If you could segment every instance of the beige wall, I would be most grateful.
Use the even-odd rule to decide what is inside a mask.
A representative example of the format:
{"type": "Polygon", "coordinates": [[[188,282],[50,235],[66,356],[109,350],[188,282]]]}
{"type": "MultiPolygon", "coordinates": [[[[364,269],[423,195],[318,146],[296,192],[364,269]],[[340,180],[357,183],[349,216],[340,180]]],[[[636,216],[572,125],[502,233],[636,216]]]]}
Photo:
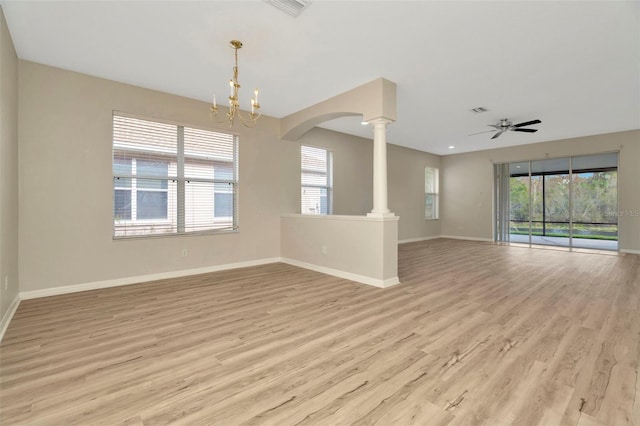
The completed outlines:
{"type": "MultiPolygon", "coordinates": [[[[325,148],[333,152],[333,178],[334,182],[333,197],[333,215],[364,215],[372,210],[373,154],[372,141],[320,128],[314,128],[301,137],[296,143],[300,144],[325,148]]],[[[300,190],[297,194],[297,213],[300,213],[300,190]]],[[[300,168],[300,158],[298,157],[295,167],[300,168]]]]}
{"type": "Polygon", "coordinates": [[[493,163],[509,162],[521,160],[538,159],[615,151],[620,150],[618,187],[619,193],[619,210],[622,214],[619,218],[619,246],[621,250],[640,251],[640,130],[629,131],[570,139],[513,147],[504,148],[442,157],[443,184],[442,189],[442,235],[492,239],[493,163]]]}
{"type": "MultiPolygon", "coordinates": [[[[347,215],[366,214],[372,208],[372,141],[321,129],[314,129],[295,142],[279,139],[279,121],[263,116],[256,128],[234,127],[240,137],[239,233],[203,236],[182,236],[112,241],[111,119],[113,110],[206,128],[216,128],[209,117],[206,103],[24,61],[20,61],[19,146],[20,206],[20,291],[30,291],[264,259],[280,257],[280,215],[300,212],[300,144],[323,146],[334,151],[334,213],[347,215]],[[180,256],[184,247],[189,252],[187,257],[180,256]]],[[[410,161],[414,155],[402,155],[404,148],[390,147],[390,163],[397,154],[396,168],[404,173],[403,161],[410,161]]],[[[402,183],[394,184],[394,175],[390,173],[390,185],[402,187],[402,183]]],[[[408,206],[414,201],[398,201],[397,205],[408,206]]],[[[417,193],[420,213],[423,196],[417,193]]],[[[416,178],[419,186],[422,181],[421,174],[416,178]]],[[[226,132],[227,126],[216,127],[226,132]]],[[[401,219],[401,228],[407,220],[401,219]]]]}
{"type": "Polygon", "coordinates": [[[380,118],[395,121],[397,117],[396,108],[396,84],[383,78],[379,78],[347,91],[291,114],[281,119],[281,134],[284,139],[297,140],[309,130],[326,121],[345,116],[360,115],[365,122],[380,118]]]}
{"type": "Polygon", "coordinates": [[[112,241],[111,123],[113,110],[214,129],[205,103],[28,62],[21,60],[19,120],[20,142],[20,291],[27,291],[270,258],[280,256],[280,214],[296,212],[297,207],[294,195],[299,189],[299,172],[294,168],[300,151],[295,143],[280,140],[278,121],[263,117],[256,128],[234,127],[240,136],[239,217],[240,232],[205,236],[180,236],[112,241]],[[188,249],[188,257],[181,257],[182,248],[188,249]]]}
{"type": "MultiPolygon", "coordinates": [[[[297,141],[301,144],[326,148],[335,152],[334,157],[334,192],[333,196],[334,206],[333,213],[337,215],[365,215],[371,211],[373,203],[373,141],[319,128],[315,128],[304,135],[297,141]]],[[[388,179],[388,208],[400,218],[398,225],[399,240],[421,239],[440,235],[440,220],[424,220],[424,167],[440,167],[440,156],[395,145],[387,144],[388,179]]]]}
{"type": "Polygon", "coordinates": [[[18,245],[18,61],[11,37],[8,31],[3,12],[0,7],[0,318],[3,318],[9,307],[18,294],[19,290],[18,245]],[[5,290],[5,279],[7,286],[5,290]]]}
{"type": "MultiPolygon", "coordinates": [[[[441,232],[440,227],[441,220],[428,220],[424,218],[424,193],[425,167],[440,168],[440,156],[402,147],[395,145],[388,145],[388,154],[387,158],[388,168],[388,202],[390,210],[400,217],[398,232],[399,241],[439,236],[441,232]]],[[[439,174],[442,178],[442,170],[439,174]]]]}
{"type": "Polygon", "coordinates": [[[380,287],[387,287],[398,283],[397,250],[397,228],[398,220],[395,216],[387,218],[360,216],[284,215],[281,220],[281,252],[285,262],[360,282],[380,287]]]}
{"type": "MultiPolygon", "coordinates": [[[[304,144],[327,147],[334,152],[334,213],[349,215],[366,214],[372,207],[372,143],[368,140],[316,128],[295,142],[280,140],[278,120],[263,116],[255,129],[235,128],[240,137],[239,233],[203,236],[182,236],[112,241],[111,117],[114,110],[206,128],[216,128],[210,120],[206,103],[101,79],[16,59],[3,22],[2,55],[2,210],[2,273],[9,276],[10,292],[3,296],[2,310],[17,293],[18,276],[22,292],[272,258],[281,256],[280,215],[300,212],[299,145],[304,144]],[[19,66],[19,87],[16,91],[16,62],[19,66]],[[21,218],[18,222],[18,177],[20,182],[19,202],[21,218]],[[185,247],[189,253],[187,257],[180,256],[185,247]]],[[[388,147],[389,207],[399,216],[398,235],[399,240],[418,239],[441,234],[490,239],[492,235],[492,162],[617,150],[623,144],[620,165],[620,210],[639,210],[640,154],[639,131],[533,145],[441,157],[392,145],[388,147]],[[440,167],[441,173],[441,221],[428,221],[423,218],[424,166],[440,167]]],[[[624,216],[620,218],[620,248],[640,250],[640,228],[638,217],[624,216]]]]}

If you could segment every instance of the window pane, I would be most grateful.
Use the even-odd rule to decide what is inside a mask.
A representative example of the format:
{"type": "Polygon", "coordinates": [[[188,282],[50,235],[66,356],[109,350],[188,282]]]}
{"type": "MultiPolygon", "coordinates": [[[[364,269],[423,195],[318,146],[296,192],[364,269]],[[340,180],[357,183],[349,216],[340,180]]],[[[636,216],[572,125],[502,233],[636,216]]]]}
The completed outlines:
{"type": "Polygon", "coordinates": [[[234,179],[234,162],[236,154],[234,135],[189,128],[184,128],[184,135],[185,157],[185,178],[220,179],[226,179],[230,181],[234,179]],[[217,171],[219,167],[225,168],[226,172],[224,176],[217,171]]]}
{"type": "Polygon", "coordinates": [[[431,168],[425,168],[425,192],[428,193],[435,193],[435,170],[431,168]]]}
{"type": "Polygon", "coordinates": [[[320,148],[305,146],[301,146],[301,212],[304,214],[330,214],[330,208],[331,164],[331,154],[328,150],[320,148]]]}
{"type": "MultiPolygon", "coordinates": [[[[146,160],[139,159],[141,160],[137,160],[136,176],[155,177],[168,177],[168,163],[164,161],[146,160]]],[[[167,189],[167,179],[137,179],[137,187],[145,189],[167,189]]]]}
{"type": "Polygon", "coordinates": [[[510,234],[521,235],[529,235],[530,203],[530,186],[529,175],[525,176],[510,177],[510,192],[509,196],[510,208],[510,234]]]}
{"type": "Polygon", "coordinates": [[[168,163],[165,161],[160,161],[144,159],[138,159],[137,162],[137,166],[136,175],[140,176],[151,177],[168,177],[168,163]]]}
{"type": "Polygon", "coordinates": [[[214,183],[208,182],[185,182],[185,229],[192,232],[198,230],[211,229],[215,226],[214,217],[214,183]]]}
{"type": "Polygon", "coordinates": [[[327,189],[325,188],[306,187],[302,187],[302,214],[328,214],[328,206],[327,189]]]}
{"type": "Polygon", "coordinates": [[[608,153],[592,155],[572,157],[572,169],[574,173],[581,170],[606,169],[610,169],[617,168],[618,164],[618,152],[608,153]]]}
{"type": "Polygon", "coordinates": [[[131,220],[131,190],[114,190],[114,220],[131,220]]]}
{"type": "Polygon", "coordinates": [[[232,163],[235,156],[234,135],[184,127],[184,141],[185,157],[189,159],[195,159],[211,161],[220,161],[232,163]]]}
{"type": "Polygon", "coordinates": [[[573,226],[572,234],[573,238],[572,242],[575,247],[590,247],[593,241],[618,241],[617,208],[617,171],[592,172],[573,174],[573,190],[572,194],[573,226]]]}
{"type": "Polygon", "coordinates": [[[327,173],[327,150],[320,148],[311,147],[307,146],[301,146],[301,167],[303,171],[317,171],[327,173]]]}
{"type": "MultiPolygon", "coordinates": [[[[544,217],[543,208],[544,204],[543,195],[543,182],[544,176],[540,175],[531,176],[530,187],[531,189],[530,200],[529,204],[531,205],[531,220],[534,222],[532,227],[537,228],[539,224],[543,221],[544,217]]],[[[528,179],[528,177],[519,177],[522,179],[528,179]]]]}
{"type": "Polygon", "coordinates": [[[617,171],[606,171],[608,172],[580,173],[573,175],[573,222],[576,224],[617,224],[617,214],[610,214],[617,211],[617,171]]]}
{"type": "Polygon", "coordinates": [[[327,186],[327,178],[326,174],[310,173],[306,173],[303,171],[301,175],[301,181],[302,185],[312,185],[327,186]]]}
{"type": "Polygon", "coordinates": [[[435,204],[436,202],[435,197],[437,197],[433,194],[426,194],[425,197],[425,218],[430,219],[434,219],[435,217],[435,204]]]}
{"type": "Polygon", "coordinates": [[[131,188],[131,182],[132,182],[131,178],[127,178],[115,177],[114,180],[114,187],[121,188],[131,188]]]}
{"type": "Polygon", "coordinates": [[[233,181],[234,176],[233,175],[233,163],[217,162],[214,165],[214,178],[217,180],[224,180],[233,181]]]}
{"type": "Polygon", "coordinates": [[[438,178],[438,168],[425,167],[425,219],[438,219],[438,204],[437,206],[438,198],[439,185],[438,178]]]}
{"type": "Polygon", "coordinates": [[[196,182],[191,181],[185,183],[185,230],[190,232],[214,229],[229,229],[233,228],[234,221],[235,197],[235,191],[236,185],[231,183],[196,182]]]}
{"type": "Polygon", "coordinates": [[[139,179],[139,177],[136,181],[137,189],[150,189],[165,190],[167,189],[168,181],[167,179],[139,179]]]}
{"type": "Polygon", "coordinates": [[[137,191],[137,220],[150,219],[167,219],[167,207],[168,203],[167,192],[163,191],[137,191]]]}
{"type": "Polygon", "coordinates": [[[531,162],[531,174],[562,172],[568,173],[569,169],[569,157],[563,158],[556,158],[544,160],[537,160],[531,162]]]}
{"type": "Polygon", "coordinates": [[[511,177],[518,176],[522,176],[527,175],[528,177],[529,171],[529,163],[527,160],[526,162],[522,162],[512,163],[509,164],[509,172],[511,177]]]}
{"type": "Polygon", "coordinates": [[[157,155],[162,153],[175,155],[177,151],[177,126],[173,125],[128,117],[113,115],[113,144],[114,152],[118,150],[128,151],[136,153],[138,157],[148,154],[153,154],[157,155]]]}
{"type": "Polygon", "coordinates": [[[555,222],[555,226],[560,233],[563,230],[568,230],[569,216],[569,190],[570,180],[568,174],[556,174],[544,176],[545,185],[544,190],[546,222],[555,222]]]}
{"type": "Polygon", "coordinates": [[[216,218],[223,217],[231,217],[233,214],[233,193],[227,192],[215,192],[214,197],[214,215],[216,218]]]}
{"type": "Polygon", "coordinates": [[[117,176],[124,175],[132,175],[132,160],[129,158],[114,157],[113,162],[113,174],[117,177],[116,186],[122,188],[131,188],[131,178],[121,178],[117,176]]]}
{"type": "Polygon", "coordinates": [[[190,159],[185,162],[184,168],[185,167],[184,173],[186,178],[210,179],[214,179],[214,163],[211,161],[203,161],[190,159]]]}

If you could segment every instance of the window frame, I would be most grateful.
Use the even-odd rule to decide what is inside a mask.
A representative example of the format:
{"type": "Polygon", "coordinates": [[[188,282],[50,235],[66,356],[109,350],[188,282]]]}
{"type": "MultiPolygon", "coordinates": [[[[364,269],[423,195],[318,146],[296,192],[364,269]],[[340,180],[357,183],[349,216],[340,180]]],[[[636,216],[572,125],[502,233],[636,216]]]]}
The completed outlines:
{"type": "Polygon", "coordinates": [[[238,198],[239,194],[239,136],[233,133],[207,128],[130,114],[117,111],[112,112],[112,239],[115,240],[234,233],[239,232],[238,198]],[[175,152],[158,154],[158,161],[167,163],[167,176],[137,175],[136,170],[137,161],[153,161],[153,154],[145,153],[143,148],[139,151],[134,148],[118,147],[115,140],[116,118],[142,120],[147,122],[175,127],[176,135],[175,152]],[[199,160],[185,150],[185,129],[208,132],[232,138],[232,161],[225,161],[215,158],[205,160],[214,168],[212,177],[189,177],[185,167],[190,161],[199,160]],[[202,225],[195,223],[187,225],[186,214],[197,214],[198,210],[188,209],[188,204],[185,199],[186,185],[191,183],[196,184],[200,183],[209,184],[213,187],[209,197],[200,198],[204,204],[212,203],[210,223],[202,225]],[[148,218],[138,219],[136,209],[138,191],[159,192],[167,193],[167,218],[148,218]],[[215,187],[219,184],[229,184],[231,189],[227,193],[232,193],[231,216],[215,217],[215,187]],[[129,191],[130,206],[130,219],[115,219],[116,191],[129,191]],[[116,173],[114,167],[118,153],[123,153],[123,159],[131,159],[130,173],[116,173]],[[171,227],[171,231],[154,233],[147,230],[131,230],[132,234],[126,234],[132,225],[171,227]],[[156,180],[167,183],[166,188],[138,188],[137,180],[156,180]],[[216,176],[216,169],[219,163],[229,163],[232,177],[223,179],[216,176]],[[231,222],[229,227],[198,229],[198,226],[210,226],[216,223],[231,222]],[[128,186],[118,186],[116,181],[122,178],[129,180],[128,186]],[[125,227],[118,231],[118,225],[125,227]],[[197,228],[194,230],[187,230],[187,228],[197,228]]]}
{"type": "Polygon", "coordinates": [[[424,175],[424,220],[439,220],[439,201],[440,189],[439,168],[427,166],[425,166],[424,175]],[[428,188],[427,174],[430,170],[433,174],[433,183],[432,188],[428,188]],[[427,200],[431,197],[432,201],[433,199],[432,207],[428,210],[427,200]],[[428,217],[428,212],[431,213],[428,217]]]}
{"type": "Polygon", "coordinates": [[[300,144],[300,193],[301,197],[300,202],[300,210],[301,214],[312,215],[333,215],[333,152],[327,148],[318,146],[300,144]],[[309,212],[305,213],[303,210],[303,192],[305,188],[326,190],[327,212],[325,213],[319,212],[313,213],[309,212]],[[316,150],[320,150],[325,152],[325,161],[326,167],[325,171],[320,171],[313,169],[304,169],[302,162],[303,152],[305,148],[316,150]],[[326,176],[326,185],[310,184],[303,184],[303,176],[306,175],[326,176]]]}

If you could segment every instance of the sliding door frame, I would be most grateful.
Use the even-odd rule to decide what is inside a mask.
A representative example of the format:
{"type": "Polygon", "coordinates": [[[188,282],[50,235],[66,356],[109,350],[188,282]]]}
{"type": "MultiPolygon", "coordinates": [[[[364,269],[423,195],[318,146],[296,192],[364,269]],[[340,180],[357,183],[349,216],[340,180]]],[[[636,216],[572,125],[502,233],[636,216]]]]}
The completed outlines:
{"type": "MultiPolygon", "coordinates": [[[[511,182],[510,165],[516,163],[526,163],[528,167],[528,186],[529,194],[528,217],[528,244],[532,246],[532,218],[533,214],[532,165],[533,161],[539,161],[568,158],[568,209],[569,241],[568,248],[580,248],[574,246],[574,213],[573,208],[574,178],[573,161],[575,157],[582,157],[609,154],[616,154],[616,210],[619,210],[619,188],[620,150],[616,151],[606,151],[597,153],[573,155],[556,157],[548,157],[540,159],[533,159],[500,163],[494,163],[494,219],[493,223],[494,242],[510,242],[511,224],[510,186],[511,182]]],[[[544,187],[545,173],[541,174],[543,191],[542,195],[543,205],[543,230],[545,226],[546,211],[544,187]]],[[[619,251],[619,229],[616,244],[619,251]]],[[[619,220],[616,219],[616,229],[619,225],[619,220]]]]}

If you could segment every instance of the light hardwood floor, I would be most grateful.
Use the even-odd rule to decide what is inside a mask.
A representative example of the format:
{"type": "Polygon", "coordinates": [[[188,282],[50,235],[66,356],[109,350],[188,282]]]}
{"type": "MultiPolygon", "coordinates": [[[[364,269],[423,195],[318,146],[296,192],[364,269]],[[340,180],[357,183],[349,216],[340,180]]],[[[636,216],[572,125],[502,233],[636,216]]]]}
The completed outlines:
{"type": "Polygon", "coordinates": [[[640,256],[589,254],[440,239],[399,246],[400,286],[378,289],[282,264],[276,264],[26,301],[22,302],[1,344],[0,401],[2,425],[149,424],[291,425],[296,424],[485,425],[640,425],[640,384],[638,377],[640,330],[640,256]]]}

